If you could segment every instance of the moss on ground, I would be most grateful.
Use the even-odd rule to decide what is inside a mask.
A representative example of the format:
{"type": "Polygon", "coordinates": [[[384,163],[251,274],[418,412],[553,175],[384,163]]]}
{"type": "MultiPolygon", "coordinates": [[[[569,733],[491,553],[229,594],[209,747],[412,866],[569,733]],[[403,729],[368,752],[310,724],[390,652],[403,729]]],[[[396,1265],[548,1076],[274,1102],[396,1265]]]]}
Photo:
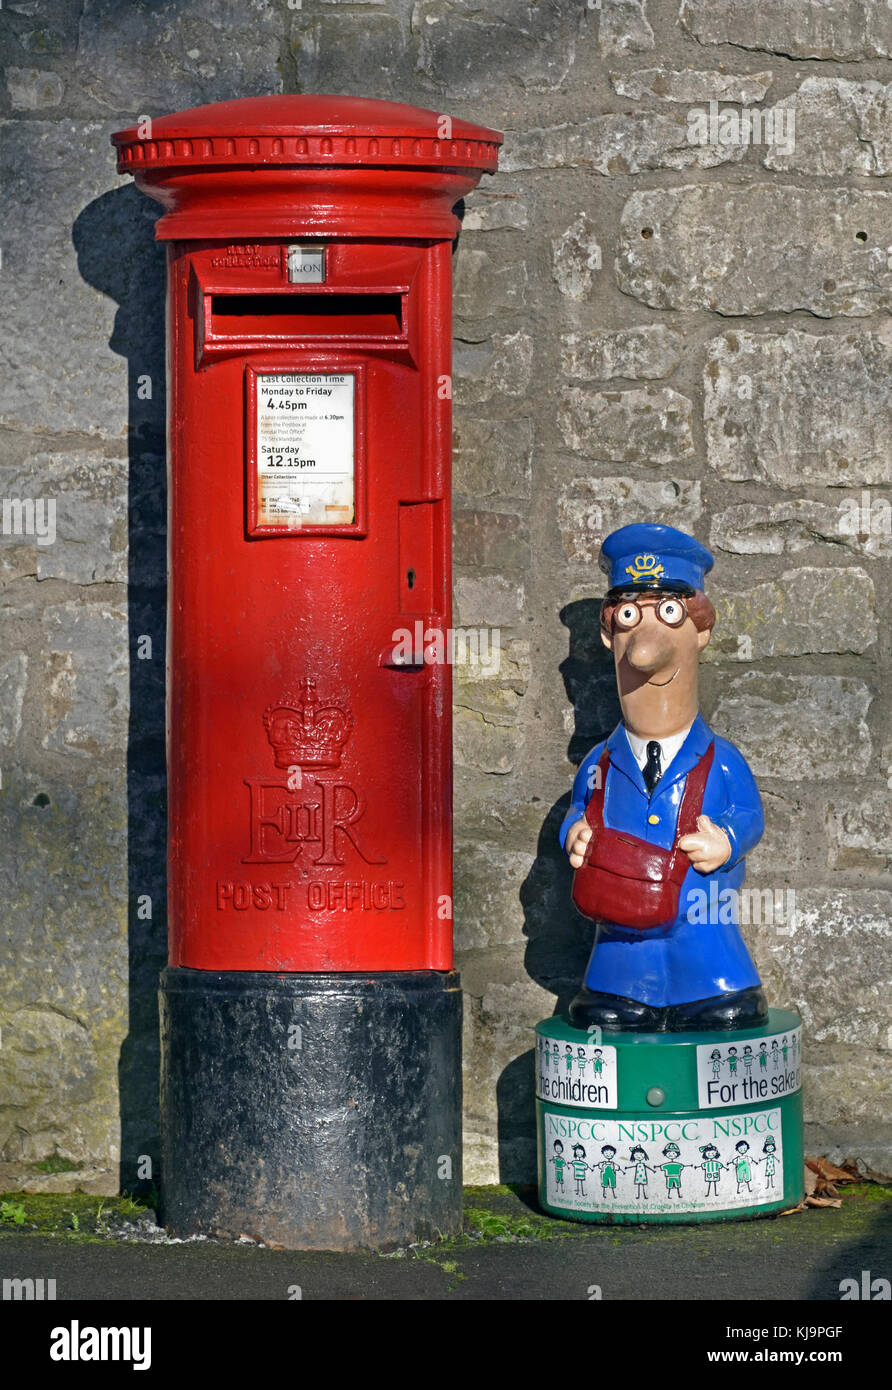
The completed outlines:
{"type": "Polygon", "coordinates": [[[475,1243],[481,1241],[541,1240],[577,1235],[585,1230],[584,1225],[546,1215],[538,1209],[535,1187],[516,1185],[466,1187],[464,1197],[464,1230],[462,1236],[455,1238],[459,1243],[475,1243]]]}
{"type": "MultiPolygon", "coordinates": [[[[679,1236],[692,1227],[674,1226],[605,1227],[590,1223],[568,1221],[545,1215],[537,1209],[535,1187],[494,1185],[465,1188],[464,1225],[462,1234],[409,1250],[410,1256],[437,1264],[450,1279],[464,1279],[459,1263],[462,1253],[483,1244],[583,1239],[594,1234],[616,1246],[631,1234],[637,1239],[666,1239],[672,1232],[679,1236]]],[[[0,1194],[0,1232],[47,1234],[75,1241],[105,1242],[136,1233],[141,1224],[155,1221],[157,1194],[153,1191],[143,1198],[124,1196],[103,1198],[83,1194],[19,1193],[0,1194]]],[[[842,1189],[842,1208],[807,1211],[773,1219],[772,1240],[785,1240],[794,1225],[801,1233],[841,1240],[862,1230],[865,1223],[892,1212],[892,1189],[873,1183],[863,1183],[842,1189]]],[[[732,1242],[742,1228],[741,1223],[723,1223],[721,1229],[732,1242]]],[[[715,1235],[716,1226],[697,1226],[701,1238],[715,1235]]]]}
{"type": "Polygon", "coordinates": [[[0,1194],[0,1231],[29,1232],[81,1240],[105,1240],[134,1226],[143,1218],[154,1219],[155,1211],[130,1197],[100,1197],[79,1193],[67,1194],[19,1192],[0,1194]]]}

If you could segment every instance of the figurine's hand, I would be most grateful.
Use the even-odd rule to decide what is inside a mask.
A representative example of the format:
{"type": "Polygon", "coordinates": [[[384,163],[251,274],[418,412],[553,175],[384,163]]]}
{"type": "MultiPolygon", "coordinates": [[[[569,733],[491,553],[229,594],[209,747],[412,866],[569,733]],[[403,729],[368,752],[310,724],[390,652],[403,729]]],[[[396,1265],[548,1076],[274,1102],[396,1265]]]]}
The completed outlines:
{"type": "Polygon", "coordinates": [[[585,819],[581,819],[572,825],[568,833],[565,843],[571,866],[575,869],[582,867],[585,850],[592,836],[592,828],[585,819]]]}
{"type": "Polygon", "coordinates": [[[678,846],[688,855],[695,870],[704,874],[712,873],[731,857],[731,843],[725,831],[711,821],[708,816],[700,815],[697,821],[698,831],[680,838],[678,846]]]}

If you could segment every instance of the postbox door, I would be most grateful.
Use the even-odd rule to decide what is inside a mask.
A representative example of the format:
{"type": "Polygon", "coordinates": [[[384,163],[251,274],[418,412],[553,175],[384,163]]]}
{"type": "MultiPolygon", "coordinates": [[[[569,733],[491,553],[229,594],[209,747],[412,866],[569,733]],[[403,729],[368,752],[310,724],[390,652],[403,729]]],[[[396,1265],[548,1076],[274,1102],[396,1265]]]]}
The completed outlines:
{"type": "Polygon", "coordinates": [[[330,248],[326,290],[271,291],[267,278],[240,296],[207,288],[212,251],[174,250],[171,262],[172,299],[169,670],[169,725],[179,733],[170,765],[171,962],[195,968],[306,971],[448,969],[451,965],[451,673],[447,639],[450,589],[448,479],[450,425],[448,336],[443,337],[443,293],[449,288],[449,245],[330,248]]]}

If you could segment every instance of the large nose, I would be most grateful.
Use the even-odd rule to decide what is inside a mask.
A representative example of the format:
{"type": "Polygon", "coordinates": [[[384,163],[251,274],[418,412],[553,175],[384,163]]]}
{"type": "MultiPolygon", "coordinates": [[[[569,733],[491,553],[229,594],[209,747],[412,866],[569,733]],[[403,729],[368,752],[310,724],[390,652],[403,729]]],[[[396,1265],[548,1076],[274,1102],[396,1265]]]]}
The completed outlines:
{"type": "Polygon", "coordinates": [[[627,637],[624,654],[630,666],[642,673],[660,670],[671,662],[677,651],[677,630],[672,629],[657,619],[651,606],[643,610],[641,622],[627,637]]]}

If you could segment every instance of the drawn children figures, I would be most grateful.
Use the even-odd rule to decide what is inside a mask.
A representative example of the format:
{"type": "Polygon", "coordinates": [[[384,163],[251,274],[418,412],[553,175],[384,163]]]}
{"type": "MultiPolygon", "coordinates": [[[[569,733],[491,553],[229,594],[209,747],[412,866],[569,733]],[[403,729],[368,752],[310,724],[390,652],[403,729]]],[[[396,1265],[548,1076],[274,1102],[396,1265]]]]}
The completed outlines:
{"type": "Polygon", "coordinates": [[[734,1146],[737,1156],[733,1161],[737,1183],[737,1194],[739,1195],[744,1184],[746,1185],[747,1191],[751,1193],[751,1184],[752,1172],[748,1155],[750,1146],[747,1141],[741,1140],[734,1146]]]}
{"type": "Polygon", "coordinates": [[[738,1064],[737,1049],[734,1045],[728,1048],[728,1056],[729,1072],[732,1077],[737,1075],[738,1064]]]}
{"type": "Polygon", "coordinates": [[[648,1171],[657,1172],[656,1168],[647,1163],[648,1155],[642,1146],[634,1146],[630,1152],[630,1164],[622,1170],[626,1172],[634,1169],[633,1181],[636,1185],[636,1200],[647,1199],[648,1171]]]}
{"type": "Polygon", "coordinates": [[[568,1043],[565,1050],[565,1058],[566,1070],[568,1074],[572,1073],[573,1062],[572,1049],[571,1045],[568,1043]]]}
{"type": "Polygon", "coordinates": [[[671,1194],[674,1189],[680,1202],[682,1196],[681,1187],[681,1174],[685,1167],[694,1165],[686,1165],[680,1161],[680,1148],[675,1142],[669,1142],[662,1151],[662,1155],[667,1161],[657,1166],[663,1171],[667,1186],[667,1198],[671,1198],[671,1194]]]}
{"type": "Polygon", "coordinates": [[[710,1143],[699,1147],[703,1160],[700,1166],[704,1173],[706,1188],[705,1196],[718,1195],[718,1184],[724,1165],[721,1161],[719,1152],[714,1144],[710,1143]]]}
{"type": "Polygon", "coordinates": [[[747,1079],[750,1076],[755,1059],[751,1045],[747,1044],[744,1047],[742,1059],[747,1079]]]}
{"type": "Polygon", "coordinates": [[[593,1064],[595,1076],[597,1079],[602,1075],[604,1063],[602,1048],[595,1048],[593,1055],[593,1064]]]}
{"type": "Polygon", "coordinates": [[[778,1069],[780,1061],[780,1055],[777,1038],[773,1038],[771,1044],[771,1053],[773,1061],[773,1065],[774,1071],[778,1069]]]}
{"type": "Polygon", "coordinates": [[[784,1066],[786,1069],[788,1053],[788,1039],[786,1035],[783,1036],[781,1051],[782,1053],[784,1066]]]}
{"type": "Polygon", "coordinates": [[[544,1041],[543,1066],[543,1072],[548,1073],[550,1062],[550,1046],[549,1041],[546,1037],[544,1041]]]}
{"type": "Polygon", "coordinates": [[[577,1049],[577,1064],[580,1076],[580,1077],[584,1077],[587,1059],[585,1047],[580,1045],[577,1049]]]}
{"type": "Polygon", "coordinates": [[[616,1187],[617,1167],[615,1163],[616,1149],[613,1145],[607,1144],[601,1147],[602,1161],[592,1165],[593,1169],[601,1171],[602,1198],[606,1199],[607,1190],[611,1190],[612,1200],[616,1200],[616,1187]]]}
{"type": "Polygon", "coordinates": [[[572,1152],[572,1166],[576,1184],[575,1195],[585,1196],[585,1179],[589,1166],[586,1162],[586,1152],[584,1147],[578,1143],[573,1145],[572,1152]]]}
{"type": "Polygon", "coordinates": [[[717,1080],[720,1074],[722,1062],[720,1050],[716,1048],[711,1052],[710,1057],[714,1079],[717,1080]]]}
{"type": "Polygon", "coordinates": [[[753,1162],[765,1164],[766,1189],[775,1189],[776,1157],[776,1141],[773,1136],[768,1135],[763,1144],[763,1158],[754,1158],[753,1162]]]}
{"type": "Polygon", "coordinates": [[[765,1041],[760,1042],[759,1061],[759,1066],[761,1072],[767,1069],[768,1058],[767,1051],[767,1045],[765,1041]]]}
{"type": "Polygon", "coordinates": [[[555,1139],[553,1146],[553,1154],[549,1160],[555,1167],[555,1178],[557,1191],[563,1193],[563,1185],[564,1171],[567,1161],[563,1155],[563,1145],[561,1140],[555,1139]]]}

